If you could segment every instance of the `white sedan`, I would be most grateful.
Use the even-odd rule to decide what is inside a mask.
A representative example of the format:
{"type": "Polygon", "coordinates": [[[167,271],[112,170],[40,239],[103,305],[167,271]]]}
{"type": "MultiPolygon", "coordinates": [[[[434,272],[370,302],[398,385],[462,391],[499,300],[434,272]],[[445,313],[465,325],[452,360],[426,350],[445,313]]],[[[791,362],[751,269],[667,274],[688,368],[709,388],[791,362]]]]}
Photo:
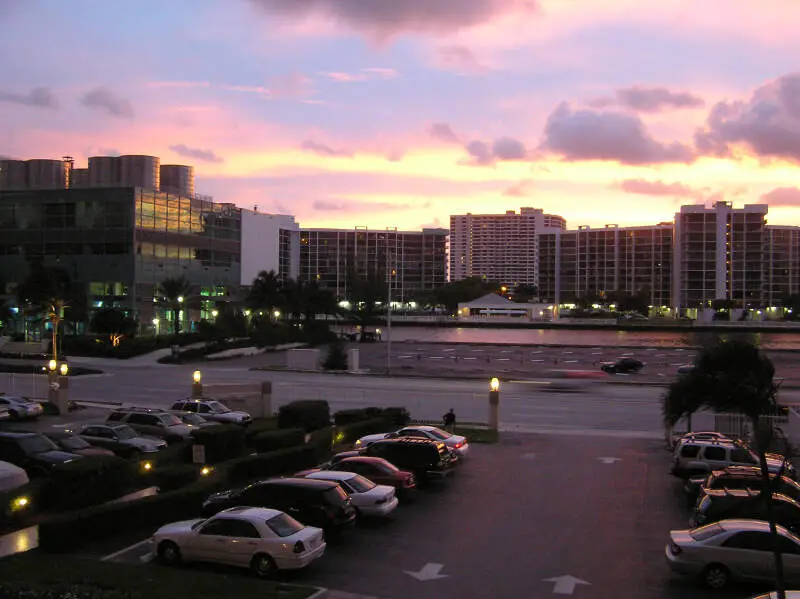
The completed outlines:
{"type": "Polygon", "coordinates": [[[422,438],[444,443],[450,450],[455,451],[460,457],[465,457],[469,450],[469,445],[466,438],[462,436],[452,434],[437,427],[420,425],[408,426],[392,433],[375,434],[365,436],[357,440],[354,444],[356,448],[360,448],[365,447],[377,440],[388,438],[407,437],[422,438]]]}
{"type": "Polygon", "coordinates": [[[301,569],[322,556],[326,547],[322,529],[306,526],[279,510],[249,507],[235,507],[223,511],[209,519],[197,519],[164,525],[156,531],[152,539],[154,557],[164,564],[176,565],[184,561],[210,562],[249,568],[257,575],[264,578],[270,577],[280,570],[301,569]]]}
{"type": "Polygon", "coordinates": [[[399,501],[395,493],[395,488],[387,485],[379,485],[356,473],[339,471],[326,471],[322,470],[305,474],[306,478],[326,480],[337,482],[348,494],[358,514],[369,517],[389,517],[398,506],[399,501]]]}
{"type": "Polygon", "coordinates": [[[11,419],[15,420],[32,419],[42,415],[44,410],[42,404],[24,397],[14,396],[0,395],[0,410],[7,409],[11,419]]]}

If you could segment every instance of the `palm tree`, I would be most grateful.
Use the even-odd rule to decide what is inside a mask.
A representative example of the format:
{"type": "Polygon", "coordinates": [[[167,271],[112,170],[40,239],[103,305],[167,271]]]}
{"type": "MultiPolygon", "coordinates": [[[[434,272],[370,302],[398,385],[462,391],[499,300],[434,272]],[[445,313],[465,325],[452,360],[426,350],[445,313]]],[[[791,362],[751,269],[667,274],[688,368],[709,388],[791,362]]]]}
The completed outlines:
{"type": "MultiPolygon", "coordinates": [[[[767,463],[766,452],[772,439],[773,429],[771,423],[765,416],[776,414],[778,410],[777,400],[778,384],[774,379],[775,370],[771,360],[751,342],[736,340],[720,341],[701,350],[695,361],[695,367],[672,383],[664,396],[662,409],[666,428],[671,428],[680,420],[699,410],[708,409],[718,412],[741,413],[750,420],[755,437],[762,479],[762,495],[765,505],[773,541],[773,552],[775,563],[776,587],[779,599],[785,599],[785,585],[780,544],[773,513],[772,486],[767,463]]],[[[780,473],[774,480],[779,481],[780,473]]]]}
{"type": "Polygon", "coordinates": [[[184,301],[191,291],[191,284],[185,276],[179,277],[172,277],[164,279],[158,286],[158,293],[163,299],[173,314],[173,326],[175,335],[180,333],[180,325],[179,312],[184,301]]]}
{"type": "Polygon", "coordinates": [[[248,292],[246,300],[247,305],[251,310],[258,311],[262,311],[266,310],[272,312],[281,302],[281,292],[282,284],[275,271],[261,271],[253,281],[248,292]]]}

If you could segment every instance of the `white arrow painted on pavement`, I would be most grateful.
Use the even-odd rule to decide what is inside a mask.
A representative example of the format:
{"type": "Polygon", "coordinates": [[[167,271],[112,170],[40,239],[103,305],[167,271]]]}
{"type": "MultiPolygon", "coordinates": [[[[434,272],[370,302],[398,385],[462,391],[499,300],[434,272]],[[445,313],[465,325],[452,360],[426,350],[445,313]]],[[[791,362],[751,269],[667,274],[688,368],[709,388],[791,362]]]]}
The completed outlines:
{"type": "Polygon", "coordinates": [[[406,571],[405,572],[414,578],[420,581],[429,581],[448,577],[448,575],[439,574],[444,566],[442,564],[434,563],[426,563],[418,572],[406,571]]]}
{"type": "Polygon", "coordinates": [[[564,576],[555,577],[547,579],[543,579],[544,582],[550,582],[554,583],[553,594],[563,594],[572,595],[577,585],[590,585],[590,583],[570,575],[562,575],[564,576]]]}
{"type": "Polygon", "coordinates": [[[621,461],[621,458],[613,457],[599,457],[598,460],[599,460],[605,464],[612,464],[616,462],[621,461]]]}

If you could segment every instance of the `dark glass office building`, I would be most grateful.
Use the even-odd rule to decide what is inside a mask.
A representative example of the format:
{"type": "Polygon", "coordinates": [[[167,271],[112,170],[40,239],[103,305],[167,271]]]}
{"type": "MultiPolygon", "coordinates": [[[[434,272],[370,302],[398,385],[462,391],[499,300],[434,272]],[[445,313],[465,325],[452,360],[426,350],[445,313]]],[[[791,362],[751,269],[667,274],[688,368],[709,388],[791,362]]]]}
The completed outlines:
{"type": "Polygon", "coordinates": [[[10,284],[26,279],[31,261],[40,260],[47,266],[63,269],[74,283],[85,288],[89,309],[112,307],[124,309],[137,318],[144,329],[161,327],[162,333],[171,317],[157,301],[155,289],[165,278],[185,276],[193,285],[182,322],[196,321],[207,316],[204,312],[212,308],[212,299],[226,297],[240,284],[241,212],[234,204],[215,203],[208,198],[187,197],[132,187],[119,188],[88,188],[0,191],[0,277],[10,284]]]}

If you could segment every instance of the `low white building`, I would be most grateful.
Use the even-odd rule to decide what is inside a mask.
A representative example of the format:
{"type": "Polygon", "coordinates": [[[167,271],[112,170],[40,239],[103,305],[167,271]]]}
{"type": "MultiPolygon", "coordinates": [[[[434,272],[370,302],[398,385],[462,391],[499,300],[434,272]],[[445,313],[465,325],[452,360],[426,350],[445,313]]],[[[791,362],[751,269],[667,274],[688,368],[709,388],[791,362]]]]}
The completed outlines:
{"type": "Polygon", "coordinates": [[[261,271],[274,271],[281,280],[297,279],[299,275],[300,251],[300,238],[299,225],[295,221],[295,216],[264,213],[243,209],[241,213],[241,251],[240,284],[248,287],[261,271]]]}
{"type": "Polygon", "coordinates": [[[510,319],[520,319],[528,321],[553,321],[554,306],[546,304],[522,303],[513,302],[502,296],[492,293],[469,302],[459,303],[457,315],[459,320],[510,319]]]}

